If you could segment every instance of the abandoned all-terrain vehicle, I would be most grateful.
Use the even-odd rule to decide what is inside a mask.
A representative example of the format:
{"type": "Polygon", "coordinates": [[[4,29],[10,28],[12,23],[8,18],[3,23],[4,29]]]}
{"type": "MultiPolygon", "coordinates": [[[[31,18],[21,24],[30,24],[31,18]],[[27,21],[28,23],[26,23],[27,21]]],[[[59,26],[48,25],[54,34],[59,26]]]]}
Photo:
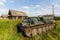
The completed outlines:
{"type": "Polygon", "coordinates": [[[45,32],[49,30],[51,30],[55,28],[55,21],[53,17],[54,16],[45,16],[47,15],[40,17],[29,17],[24,19],[22,23],[19,23],[17,28],[19,29],[17,30],[24,32],[22,33],[28,37],[32,37],[38,34],[45,32]]]}

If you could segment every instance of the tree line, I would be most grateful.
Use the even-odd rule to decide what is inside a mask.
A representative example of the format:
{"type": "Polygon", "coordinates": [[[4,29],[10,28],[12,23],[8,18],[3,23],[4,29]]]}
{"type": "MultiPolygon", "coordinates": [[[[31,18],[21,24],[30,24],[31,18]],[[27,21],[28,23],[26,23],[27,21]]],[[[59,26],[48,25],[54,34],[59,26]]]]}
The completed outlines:
{"type": "Polygon", "coordinates": [[[55,20],[60,20],[60,17],[55,17],[55,20]]]}

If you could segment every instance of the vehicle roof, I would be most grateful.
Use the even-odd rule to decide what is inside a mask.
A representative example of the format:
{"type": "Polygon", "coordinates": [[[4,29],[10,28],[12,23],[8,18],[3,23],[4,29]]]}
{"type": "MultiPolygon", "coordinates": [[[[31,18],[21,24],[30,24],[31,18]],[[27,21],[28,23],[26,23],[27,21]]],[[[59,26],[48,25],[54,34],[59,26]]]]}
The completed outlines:
{"type": "Polygon", "coordinates": [[[41,18],[39,17],[26,17],[29,18],[41,18]]]}

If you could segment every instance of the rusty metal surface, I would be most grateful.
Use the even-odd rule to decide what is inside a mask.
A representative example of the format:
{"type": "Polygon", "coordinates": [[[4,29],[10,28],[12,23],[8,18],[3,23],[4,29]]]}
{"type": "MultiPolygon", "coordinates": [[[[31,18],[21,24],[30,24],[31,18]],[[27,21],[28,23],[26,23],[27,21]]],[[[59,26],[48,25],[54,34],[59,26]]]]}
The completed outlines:
{"type": "Polygon", "coordinates": [[[25,34],[30,37],[33,36],[34,36],[43,32],[45,32],[54,28],[53,24],[44,24],[42,25],[37,25],[25,28],[25,34]]]}

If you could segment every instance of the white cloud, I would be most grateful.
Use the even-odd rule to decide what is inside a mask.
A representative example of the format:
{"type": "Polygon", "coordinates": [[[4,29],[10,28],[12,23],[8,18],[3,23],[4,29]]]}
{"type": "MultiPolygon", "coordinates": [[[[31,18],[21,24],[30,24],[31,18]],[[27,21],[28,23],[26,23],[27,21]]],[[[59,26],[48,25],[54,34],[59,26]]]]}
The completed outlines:
{"type": "Polygon", "coordinates": [[[40,5],[33,5],[31,6],[22,6],[21,8],[30,10],[33,9],[40,8],[40,5]]]}
{"type": "Polygon", "coordinates": [[[21,0],[24,2],[29,1],[27,0],[21,0]]]}
{"type": "Polygon", "coordinates": [[[2,13],[3,14],[5,11],[6,10],[0,9],[0,17],[2,13]]]}
{"type": "Polygon", "coordinates": [[[6,5],[2,2],[0,2],[0,6],[4,6],[6,5]]]}
{"type": "Polygon", "coordinates": [[[0,15],[3,14],[7,13],[8,11],[7,7],[5,3],[9,2],[13,3],[15,1],[13,0],[0,0],[0,15]]]}
{"type": "Polygon", "coordinates": [[[56,4],[55,5],[56,8],[60,8],[60,5],[56,4]]]}
{"type": "Polygon", "coordinates": [[[21,8],[28,9],[30,8],[28,6],[24,6],[21,8]]]}
{"type": "Polygon", "coordinates": [[[10,2],[13,3],[14,3],[15,0],[5,0],[10,2]]]}
{"type": "Polygon", "coordinates": [[[35,7],[40,7],[40,5],[35,5],[35,7]]]}
{"type": "Polygon", "coordinates": [[[15,0],[0,0],[0,2],[9,2],[13,3],[15,0]]]}
{"type": "MultiPolygon", "coordinates": [[[[41,5],[33,5],[33,6],[28,6],[29,8],[27,10],[22,10],[21,8],[20,10],[22,10],[22,11],[27,12],[28,15],[30,16],[34,16],[35,15],[36,16],[36,15],[45,15],[45,14],[52,14],[52,5],[48,6],[45,5],[45,7],[41,5]]],[[[57,14],[58,11],[55,9],[55,14],[57,14]],[[57,11],[57,12],[56,11],[57,11]]],[[[57,7],[57,5],[55,5],[57,7]]],[[[60,6],[58,5],[58,6],[60,6]]]]}
{"type": "Polygon", "coordinates": [[[39,5],[34,5],[30,6],[24,6],[20,7],[20,9],[18,10],[23,11],[27,13],[27,15],[32,16],[40,15],[49,14],[51,13],[51,9],[48,7],[47,9],[39,5]]]}
{"type": "Polygon", "coordinates": [[[7,14],[8,12],[6,11],[9,11],[5,8],[1,9],[0,10],[0,16],[3,14],[7,14]]]}
{"type": "Polygon", "coordinates": [[[0,0],[0,2],[6,2],[6,0],[0,0]]]}

